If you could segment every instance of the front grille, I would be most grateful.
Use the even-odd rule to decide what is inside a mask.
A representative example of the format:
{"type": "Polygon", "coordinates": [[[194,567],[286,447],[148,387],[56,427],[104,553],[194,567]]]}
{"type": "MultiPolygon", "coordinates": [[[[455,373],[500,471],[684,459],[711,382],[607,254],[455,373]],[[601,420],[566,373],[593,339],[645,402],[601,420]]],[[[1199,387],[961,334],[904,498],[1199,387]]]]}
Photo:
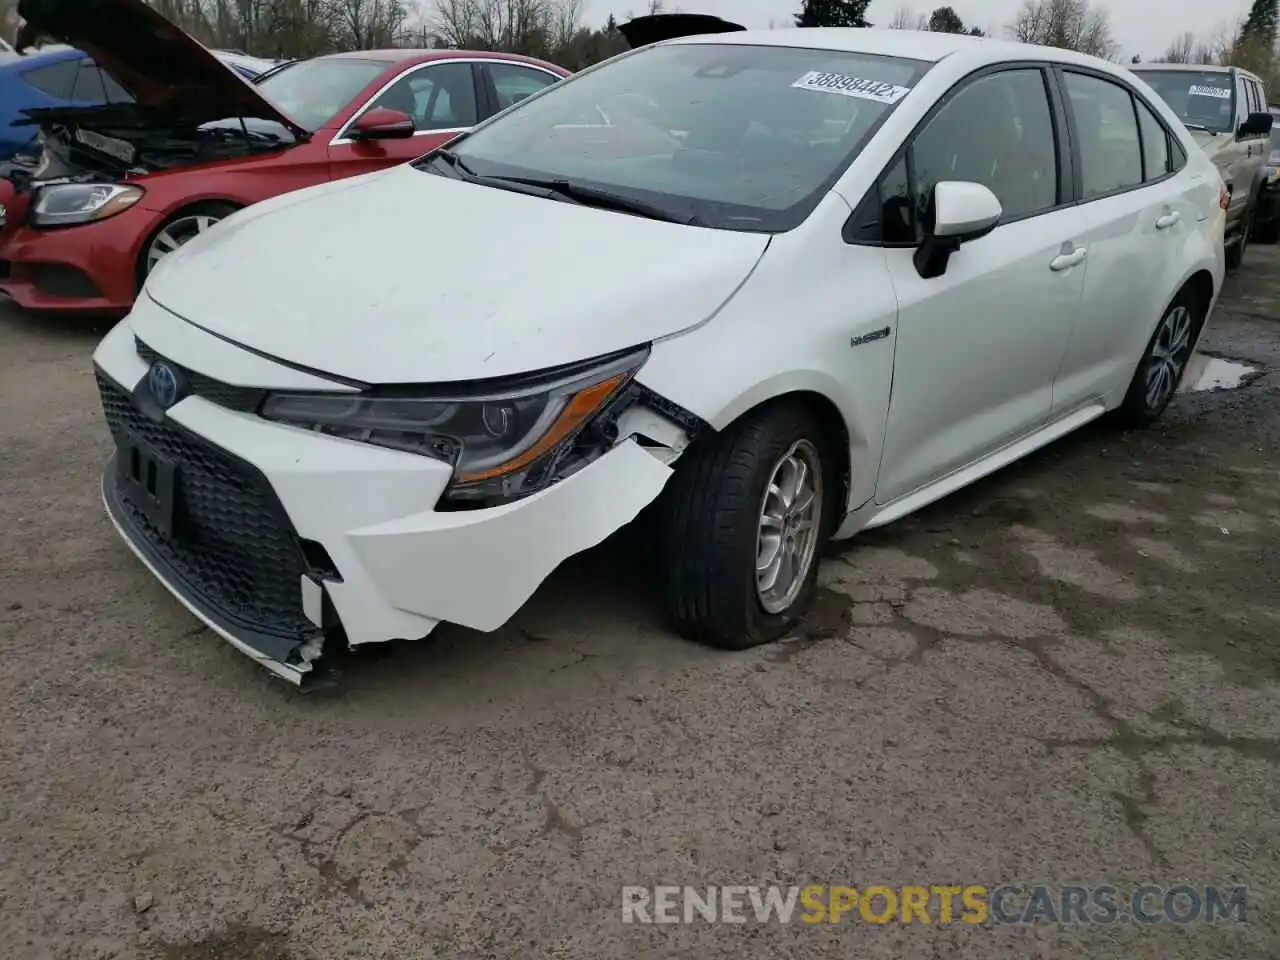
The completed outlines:
{"type": "Polygon", "coordinates": [[[231,385],[192,370],[163,357],[156,351],[135,336],[135,346],[138,356],[148,364],[163,360],[181,374],[190,388],[191,393],[225,408],[255,414],[268,393],[264,389],[231,385]]]}
{"type": "Polygon", "coordinates": [[[284,509],[263,475],[254,467],[171,422],[155,422],[133,406],[128,393],[98,371],[97,380],[105,417],[117,441],[128,433],[178,465],[174,488],[175,508],[172,537],[165,537],[129,497],[127,486],[117,486],[113,504],[124,511],[127,523],[146,543],[139,546],[162,564],[194,600],[236,629],[285,641],[269,654],[281,659],[318,631],[303,613],[300,580],[307,568],[301,549],[284,509]]]}

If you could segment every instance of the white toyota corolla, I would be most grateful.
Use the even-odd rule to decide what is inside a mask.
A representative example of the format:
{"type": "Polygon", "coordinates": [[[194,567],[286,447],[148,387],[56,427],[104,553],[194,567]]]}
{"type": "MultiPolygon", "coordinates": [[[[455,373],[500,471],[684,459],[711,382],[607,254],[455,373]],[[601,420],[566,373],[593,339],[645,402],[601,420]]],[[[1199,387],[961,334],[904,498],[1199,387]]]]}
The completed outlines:
{"type": "MultiPolygon", "coordinates": [[[[415,163],[282,196],[236,214],[168,258],[93,357],[116,452],[103,477],[104,502],[116,528],[145,564],[201,620],[277,674],[299,683],[322,672],[326,650],[425,635],[445,621],[489,632],[508,620],[564,558],[596,544],[657,500],[665,588],[674,626],[687,637],[735,649],[777,638],[797,622],[813,592],[821,543],[898,519],[1104,414],[1144,425],[1165,410],[1214,303],[1224,274],[1221,178],[1160,98],[1124,68],[1070,52],[943,34],[848,29],[801,29],[677,36],[627,53],[534,95],[415,163]]],[[[681,33],[679,17],[649,27],[681,33]]]]}

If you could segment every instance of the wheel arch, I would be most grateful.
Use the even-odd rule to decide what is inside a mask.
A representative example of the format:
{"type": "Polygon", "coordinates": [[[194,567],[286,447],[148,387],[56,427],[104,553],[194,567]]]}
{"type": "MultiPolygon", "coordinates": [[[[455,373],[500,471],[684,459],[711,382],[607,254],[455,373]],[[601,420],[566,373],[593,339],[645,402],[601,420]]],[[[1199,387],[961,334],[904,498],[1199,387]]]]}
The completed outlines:
{"type": "MultiPolygon", "coordinates": [[[[1193,352],[1197,347],[1200,337],[1206,327],[1209,314],[1214,304],[1216,290],[1213,277],[1208,269],[1201,267],[1193,272],[1185,279],[1169,302],[1170,304],[1186,291],[1191,291],[1196,297],[1201,310],[1198,325],[1192,347],[1193,352]]],[[[1169,309],[1167,304],[1165,310],[1169,309]]]]}
{"type": "Polygon", "coordinates": [[[834,478],[837,482],[829,487],[831,497],[829,514],[833,531],[850,507],[849,498],[853,484],[852,469],[853,447],[859,445],[858,437],[852,435],[845,415],[835,400],[826,392],[811,386],[779,386],[763,395],[755,395],[736,404],[726,418],[719,418],[715,424],[715,432],[720,433],[747,417],[755,415],[762,409],[787,404],[794,404],[806,407],[811,411],[820,431],[824,450],[835,459],[834,478]]]}

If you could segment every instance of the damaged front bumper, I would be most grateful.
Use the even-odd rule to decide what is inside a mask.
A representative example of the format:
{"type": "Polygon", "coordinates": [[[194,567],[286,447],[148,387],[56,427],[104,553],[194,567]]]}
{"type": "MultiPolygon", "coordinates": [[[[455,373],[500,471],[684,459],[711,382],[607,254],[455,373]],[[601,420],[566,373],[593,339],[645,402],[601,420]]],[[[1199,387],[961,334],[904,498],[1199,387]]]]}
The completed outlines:
{"type": "MultiPolygon", "coordinates": [[[[157,417],[146,412],[148,357],[140,356],[132,324],[127,320],[117,325],[96,350],[94,360],[105,413],[118,446],[103,478],[103,501],[117,530],[152,573],[206,625],[275,674],[299,685],[313,677],[327,646],[425,637],[442,621],[490,632],[505,623],[563,560],[604,540],[659,495],[687,435],[657,411],[637,407],[615,445],[592,463],[548,488],[514,502],[481,509],[437,512],[435,508],[452,475],[451,467],[426,457],[357,443],[274,423],[236,407],[234,390],[248,390],[222,382],[226,404],[212,390],[188,396],[157,417]]],[[[209,336],[206,350],[182,355],[203,357],[212,365],[232,347],[209,336]]],[[[292,386],[293,371],[278,367],[273,388],[292,386]]],[[[183,337],[208,337],[192,328],[183,337]]]]}

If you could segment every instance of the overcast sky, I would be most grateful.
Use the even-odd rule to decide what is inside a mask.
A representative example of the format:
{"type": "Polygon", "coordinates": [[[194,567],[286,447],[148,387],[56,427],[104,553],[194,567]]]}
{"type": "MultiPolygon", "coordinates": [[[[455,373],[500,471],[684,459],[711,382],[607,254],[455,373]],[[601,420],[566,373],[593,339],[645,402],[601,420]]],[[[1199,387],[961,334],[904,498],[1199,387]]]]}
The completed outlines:
{"type": "MultiPolygon", "coordinates": [[[[1158,56],[1177,35],[1186,30],[1207,35],[1246,13],[1252,0],[1094,0],[1109,12],[1114,34],[1127,56],[1138,54],[1148,59],[1158,56]]],[[[714,14],[751,27],[767,27],[772,19],[778,26],[790,25],[791,17],[799,6],[798,0],[669,0],[665,7],[684,11],[714,14]]],[[[1021,0],[952,0],[951,4],[965,21],[991,31],[999,31],[1012,18],[1021,0]]],[[[647,6],[646,0],[585,0],[585,20],[592,23],[602,22],[611,11],[620,21],[630,14],[640,14],[647,6]]],[[[875,25],[888,25],[899,6],[909,6],[919,13],[925,13],[942,3],[926,0],[903,4],[900,0],[871,0],[868,17],[875,25]]]]}

